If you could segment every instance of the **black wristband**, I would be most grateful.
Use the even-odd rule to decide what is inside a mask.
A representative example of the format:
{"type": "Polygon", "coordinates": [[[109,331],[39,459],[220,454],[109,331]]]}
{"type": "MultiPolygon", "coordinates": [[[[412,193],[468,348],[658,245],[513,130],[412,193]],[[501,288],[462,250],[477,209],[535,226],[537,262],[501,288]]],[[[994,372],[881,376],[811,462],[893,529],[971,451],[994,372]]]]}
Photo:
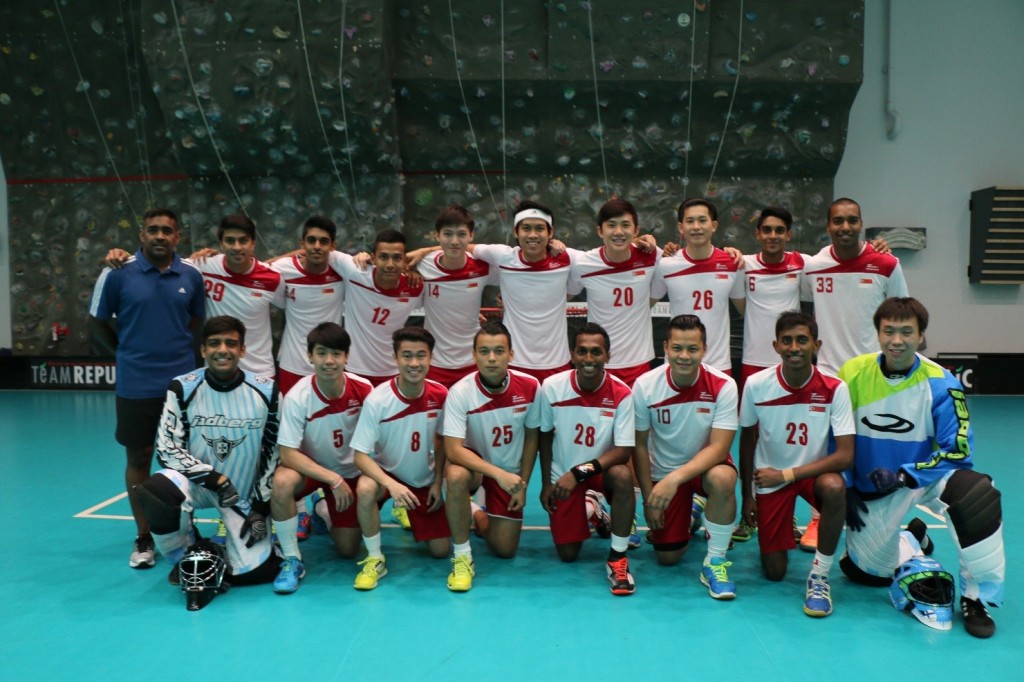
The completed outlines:
{"type": "Polygon", "coordinates": [[[575,466],[570,470],[577,482],[582,482],[589,478],[602,472],[602,467],[598,459],[596,458],[575,466]]]}

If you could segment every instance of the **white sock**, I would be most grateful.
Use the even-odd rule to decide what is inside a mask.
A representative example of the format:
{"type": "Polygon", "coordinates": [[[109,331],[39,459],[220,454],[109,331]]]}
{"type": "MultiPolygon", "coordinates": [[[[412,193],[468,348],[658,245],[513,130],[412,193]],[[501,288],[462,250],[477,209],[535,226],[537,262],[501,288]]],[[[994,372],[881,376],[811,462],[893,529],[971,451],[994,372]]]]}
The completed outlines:
{"type": "Polygon", "coordinates": [[[707,562],[713,557],[720,558],[725,558],[734,528],[734,524],[724,525],[712,522],[705,517],[704,526],[709,536],[707,544],[707,554],[704,561],[707,562]]]}
{"type": "Polygon", "coordinates": [[[385,558],[381,550],[381,535],[379,532],[372,537],[363,536],[363,541],[367,550],[368,556],[380,559],[385,558]]]}
{"type": "Polygon", "coordinates": [[[824,577],[828,577],[834,559],[834,555],[823,555],[819,550],[815,554],[810,573],[824,577]]]}
{"type": "Polygon", "coordinates": [[[613,534],[611,536],[611,549],[614,551],[624,553],[628,551],[628,536],[620,536],[613,534]]]}
{"type": "Polygon", "coordinates": [[[294,516],[289,519],[273,521],[277,534],[279,543],[284,557],[295,557],[301,560],[301,554],[299,547],[297,536],[298,522],[298,516],[294,516]]]}
{"type": "Polygon", "coordinates": [[[323,520],[327,527],[331,529],[332,525],[329,510],[327,504],[326,499],[319,499],[314,507],[314,513],[323,520]]]}
{"type": "Polygon", "coordinates": [[[471,515],[472,515],[479,511],[483,511],[482,507],[478,504],[472,499],[470,501],[471,515]]]}
{"type": "Polygon", "coordinates": [[[472,560],[472,549],[469,541],[462,543],[453,543],[454,557],[464,556],[472,560]]]}

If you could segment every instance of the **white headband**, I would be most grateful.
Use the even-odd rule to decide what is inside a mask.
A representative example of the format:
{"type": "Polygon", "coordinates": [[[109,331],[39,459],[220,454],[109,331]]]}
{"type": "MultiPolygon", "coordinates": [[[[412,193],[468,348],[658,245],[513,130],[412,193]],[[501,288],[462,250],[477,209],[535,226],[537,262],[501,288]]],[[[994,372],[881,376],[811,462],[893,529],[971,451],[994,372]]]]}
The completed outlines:
{"type": "Polygon", "coordinates": [[[534,218],[540,219],[546,222],[550,228],[553,224],[553,220],[551,215],[541,210],[532,208],[521,211],[515,214],[513,226],[516,226],[525,219],[534,218]]]}

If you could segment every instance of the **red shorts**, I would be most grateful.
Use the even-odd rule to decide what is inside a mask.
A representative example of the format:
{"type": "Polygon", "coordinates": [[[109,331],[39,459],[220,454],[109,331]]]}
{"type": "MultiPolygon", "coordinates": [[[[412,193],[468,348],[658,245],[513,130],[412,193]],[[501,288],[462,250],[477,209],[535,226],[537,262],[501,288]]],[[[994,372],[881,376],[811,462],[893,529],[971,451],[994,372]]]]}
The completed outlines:
{"type": "Polygon", "coordinates": [[[818,508],[814,493],[815,478],[807,478],[796,481],[770,493],[756,495],[757,507],[758,539],[761,553],[764,554],[795,549],[796,545],[792,529],[792,522],[795,506],[795,499],[798,494],[813,507],[818,508]]]}
{"type": "Polygon", "coordinates": [[[432,365],[428,371],[427,378],[437,382],[450,389],[456,382],[468,375],[477,369],[475,365],[471,365],[461,368],[444,368],[432,365]]]}
{"type": "Polygon", "coordinates": [[[359,476],[344,479],[352,491],[354,500],[345,511],[337,511],[335,498],[329,485],[315,479],[306,477],[303,489],[294,499],[300,500],[313,493],[319,488],[325,493],[325,501],[328,507],[332,528],[358,528],[357,507],[355,498],[356,488],[359,476]]]}
{"type": "Polygon", "coordinates": [[[657,550],[659,545],[685,545],[691,537],[690,532],[693,496],[696,494],[707,498],[707,494],[703,487],[702,476],[698,476],[680,486],[665,512],[664,525],[662,529],[652,531],[651,542],[657,550]]]}
{"type": "Polygon", "coordinates": [[[632,388],[636,380],[643,374],[651,370],[651,365],[649,361],[641,364],[630,367],[616,368],[606,368],[606,371],[621,380],[632,388]]]}
{"type": "Polygon", "coordinates": [[[523,517],[523,510],[515,511],[509,511],[508,507],[511,497],[495,480],[487,476],[482,476],[482,486],[485,492],[486,506],[487,515],[513,520],[522,521],[523,517]]]}
{"type": "Polygon", "coordinates": [[[603,474],[597,474],[578,484],[568,498],[563,500],[556,500],[555,511],[549,515],[550,521],[550,528],[554,543],[559,545],[583,542],[591,536],[586,512],[585,497],[586,490],[592,490],[603,493],[603,474]]]}
{"type": "Polygon", "coordinates": [[[752,375],[767,368],[743,363],[741,370],[741,375],[739,381],[737,382],[740,395],[742,395],[743,388],[746,382],[752,375]]]}
{"type": "MultiPolygon", "coordinates": [[[[414,509],[406,509],[414,538],[417,542],[450,537],[451,533],[447,520],[445,507],[443,503],[438,509],[432,512],[428,510],[428,502],[429,487],[417,487],[411,486],[396,478],[395,479],[410,489],[419,501],[419,505],[414,509]]],[[[381,503],[390,498],[390,494],[385,487],[381,503]]]]}
{"type": "Polygon", "coordinates": [[[511,368],[534,377],[540,382],[543,383],[544,379],[572,368],[571,364],[567,363],[566,365],[560,367],[549,369],[536,369],[519,366],[513,366],[511,368]]]}
{"type": "Polygon", "coordinates": [[[305,375],[293,373],[283,369],[279,369],[277,377],[280,397],[283,397],[298,381],[302,379],[305,375]]]}

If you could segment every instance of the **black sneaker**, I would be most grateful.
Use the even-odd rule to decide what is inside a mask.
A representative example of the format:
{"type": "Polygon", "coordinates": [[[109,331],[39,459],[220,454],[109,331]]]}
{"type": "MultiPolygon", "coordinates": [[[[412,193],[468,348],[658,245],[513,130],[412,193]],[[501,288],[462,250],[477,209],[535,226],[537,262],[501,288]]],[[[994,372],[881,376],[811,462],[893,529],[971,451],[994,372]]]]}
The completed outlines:
{"type": "Polygon", "coordinates": [[[179,568],[179,564],[175,563],[172,567],[168,575],[168,583],[176,588],[180,586],[179,568]]]}
{"type": "Polygon", "coordinates": [[[130,556],[129,567],[137,569],[147,569],[155,566],[155,550],[153,538],[149,533],[136,537],[133,546],[133,550],[130,556]]]}
{"type": "Polygon", "coordinates": [[[969,599],[961,596],[960,605],[966,631],[972,636],[980,638],[989,638],[995,633],[995,624],[981,601],[969,599]]]}

